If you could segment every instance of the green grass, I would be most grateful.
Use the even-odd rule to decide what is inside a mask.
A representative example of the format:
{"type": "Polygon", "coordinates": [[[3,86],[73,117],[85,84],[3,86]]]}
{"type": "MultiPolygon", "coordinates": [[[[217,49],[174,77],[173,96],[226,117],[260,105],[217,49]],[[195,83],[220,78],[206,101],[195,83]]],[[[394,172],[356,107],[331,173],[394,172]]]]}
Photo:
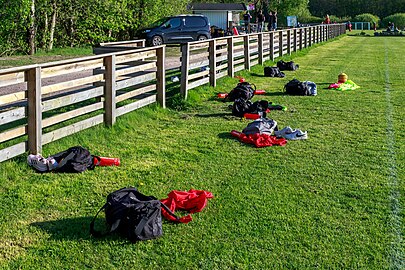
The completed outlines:
{"type": "Polygon", "coordinates": [[[92,47],[77,47],[71,48],[67,48],[56,48],[51,51],[46,51],[40,50],[35,54],[31,56],[23,55],[12,56],[0,57],[0,69],[27,65],[43,63],[73,58],[93,55],[92,47]]]}
{"type": "Polygon", "coordinates": [[[233,129],[242,130],[249,121],[231,117],[226,104],[214,99],[217,93],[230,91],[238,79],[226,78],[219,81],[217,88],[201,87],[190,91],[190,101],[180,104],[187,109],[181,112],[150,106],[119,118],[113,128],[96,127],[44,146],[43,155],[53,154],[74,145],[82,145],[95,154],[121,158],[122,166],[100,168],[80,174],[37,174],[26,165],[26,157],[22,156],[0,164],[0,269],[11,269],[218,269],[402,269],[404,258],[403,228],[404,220],[404,142],[403,138],[405,62],[405,39],[396,37],[382,38],[346,36],[291,57],[301,67],[297,72],[286,72],[286,78],[264,78],[262,67],[256,66],[239,74],[269,93],[254,99],[262,98],[288,107],[288,111],[274,111],[269,114],[282,128],[287,125],[309,131],[309,139],[305,141],[291,141],[284,147],[271,147],[259,149],[240,143],[228,134],[233,129]],[[164,199],[171,190],[205,189],[214,194],[206,209],[193,215],[194,220],[188,224],[163,223],[164,235],[159,239],[132,244],[114,235],[100,240],[89,237],[89,222],[109,193],[124,186],[136,186],[142,193],[164,199]],[[314,81],[318,86],[318,97],[293,97],[282,94],[283,84],[293,78],[314,81]],[[323,89],[335,81],[341,71],[362,87],[354,92],[341,92],[323,89]]]}

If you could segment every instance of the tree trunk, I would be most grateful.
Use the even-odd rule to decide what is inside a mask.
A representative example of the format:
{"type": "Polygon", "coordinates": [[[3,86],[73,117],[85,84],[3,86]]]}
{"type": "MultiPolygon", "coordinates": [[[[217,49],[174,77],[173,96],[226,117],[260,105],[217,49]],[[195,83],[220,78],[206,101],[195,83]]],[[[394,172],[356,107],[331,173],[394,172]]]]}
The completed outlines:
{"type": "Polygon", "coordinates": [[[50,34],[48,48],[49,51],[53,49],[54,31],[55,33],[56,22],[57,8],[56,1],[53,1],[52,4],[52,19],[51,23],[50,34]]]}
{"type": "Polygon", "coordinates": [[[32,55],[35,53],[35,34],[36,36],[35,29],[35,0],[32,0],[31,3],[30,15],[29,20],[28,38],[29,46],[29,54],[32,55]]]}
{"type": "Polygon", "coordinates": [[[49,29],[49,22],[48,15],[45,11],[44,18],[44,29],[42,34],[42,38],[41,47],[42,49],[46,49],[47,45],[46,46],[47,42],[49,29]]]}

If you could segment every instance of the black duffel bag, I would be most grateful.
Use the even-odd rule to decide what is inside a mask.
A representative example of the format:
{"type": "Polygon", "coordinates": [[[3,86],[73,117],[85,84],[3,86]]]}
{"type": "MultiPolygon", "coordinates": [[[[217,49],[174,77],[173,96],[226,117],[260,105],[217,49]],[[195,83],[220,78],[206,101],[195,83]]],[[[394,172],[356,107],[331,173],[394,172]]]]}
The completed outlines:
{"type": "Polygon", "coordinates": [[[116,232],[133,242],[152,239],[159,237],[163,234],[162,225],[161,207],[164,207],[167,212],[177,219],[179,219],[168,207],[152,196],[147,196],[141,193],[136,188],[131,187],[120,189],[111,193],[107,197],[107,202],[99,210],[93,219],[90,225],[90,234],[96,237],[104,236],[109,233],[116,232]],[[109,229],[106,233],[102,233],[94,229],[94,225],[97,215],[104,209],[106,222],[109,229]]]}

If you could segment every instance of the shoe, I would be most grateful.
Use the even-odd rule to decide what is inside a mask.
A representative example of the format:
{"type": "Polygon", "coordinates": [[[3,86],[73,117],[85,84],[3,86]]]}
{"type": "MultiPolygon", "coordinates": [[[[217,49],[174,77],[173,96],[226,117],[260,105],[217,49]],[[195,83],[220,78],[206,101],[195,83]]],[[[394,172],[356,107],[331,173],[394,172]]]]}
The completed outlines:
{"type": "Polygon", "coordinates": [[[30,154],[27,159],[28,164],[33,167],[38,171],[43,172],[49,171],[48,162],[45,158],[38,154],[39,155],[36,155],[30,154]]]}
{"type": "Polygon", "coordinates": [[[274,131],[275,136],[279,137],[283,137],[286,134],[290,134],[294,132],[296,130],[294,130],[289,126],[286,127],[280,130],[276,131],[274,131]]]}
{"type": "Polygon", "coordinates": [[[306,131],[304,132],[298,129],[293,132],[288,134],[284,134],[282,137],[288,140],[303,140],[308,138],[308,135],[306,131]]]}

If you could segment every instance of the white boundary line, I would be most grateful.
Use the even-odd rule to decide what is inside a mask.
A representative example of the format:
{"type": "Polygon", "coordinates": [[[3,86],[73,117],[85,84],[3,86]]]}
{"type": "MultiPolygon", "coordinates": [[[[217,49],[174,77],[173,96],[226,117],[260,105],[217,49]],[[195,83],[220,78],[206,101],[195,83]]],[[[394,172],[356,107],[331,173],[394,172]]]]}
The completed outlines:
{"type": "Polygon", "coordinates": [[[402,227],[400,215],[401,211],[399,186],[398,184],[395,144],[395,130],[393,124],[393,108],[391,100],[391,86],[389,74],[388,56],[387,39],[384,40],[385,54],[385,87],[386,109],[387,133],[387,150],[389,175],[388,176],[388,184],[390,187],[389,201],[391,205],[391,210],[388,225],[392,235],[392,238],[390,246],[389,257],[391,269],[405,269],[404,255],[404,251],[402,247],[403,240],[402,235],[402,227]]]}

